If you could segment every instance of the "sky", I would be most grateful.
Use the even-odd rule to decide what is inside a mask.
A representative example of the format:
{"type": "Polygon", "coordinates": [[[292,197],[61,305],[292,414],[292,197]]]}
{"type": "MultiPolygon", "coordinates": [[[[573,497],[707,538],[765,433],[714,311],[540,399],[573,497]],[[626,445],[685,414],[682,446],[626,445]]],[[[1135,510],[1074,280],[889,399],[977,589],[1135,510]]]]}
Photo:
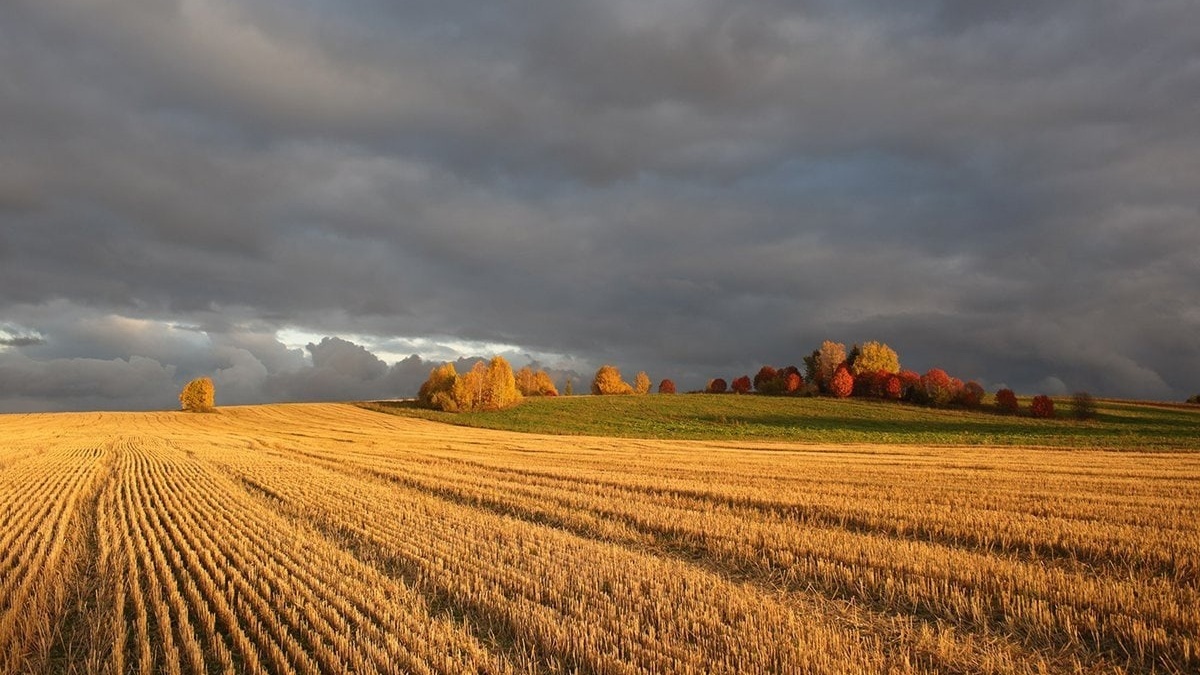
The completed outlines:
{"type": "Polygon", "coordinates": [[[941,368],[994,389],[1175,400],[1200,392],[1200,5],[1193,0],[986,1],[462,0],[5,0],[0,18],[0,411],[172,408],[188,378],[213,376],[219,404],[409,396],[439,362],[496,354],[588,378],[603,362],[696,389],[710,378],[753,374],[762,364],[796,365],[824,340],[889,343],[909,369],[941,368]]]}

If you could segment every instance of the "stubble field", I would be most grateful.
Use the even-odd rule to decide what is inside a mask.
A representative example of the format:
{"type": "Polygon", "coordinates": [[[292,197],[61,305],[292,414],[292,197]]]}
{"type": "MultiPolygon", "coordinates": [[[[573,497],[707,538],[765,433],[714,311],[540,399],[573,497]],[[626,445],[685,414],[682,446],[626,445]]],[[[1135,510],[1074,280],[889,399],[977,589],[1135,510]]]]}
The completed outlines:
{"type": "Polygon", "coordinates": [[[0,416],[0,672],[159,673],[409,673],[1197,672],[1200,665],[1200,456],[1193,453],[650,440],[533,435],[451,426],[332,404],[226,408],[216,414],[114,413],[0,416]]]}

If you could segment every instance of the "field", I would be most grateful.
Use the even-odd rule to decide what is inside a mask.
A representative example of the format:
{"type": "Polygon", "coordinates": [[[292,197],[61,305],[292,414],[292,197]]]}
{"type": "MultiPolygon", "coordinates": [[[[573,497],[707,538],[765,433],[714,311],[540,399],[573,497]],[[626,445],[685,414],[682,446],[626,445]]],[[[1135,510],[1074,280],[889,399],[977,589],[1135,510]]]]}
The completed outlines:
{"type": "MultiPolygon", "coordinates": [[[[407,402],[364,403],[368,408],[459,425],[524,432],[690,440],[772,440],[811,443],[873,443],[925,445],[979,445],[1130,450],[1200,450],[1200,405],[1097,400],[1097,416],[1087,421],[1071,420],[1069,399],[1056,400],[1059,419],[1048,420],[1001,415],[987,410],[936,409],[899,403],[856,399],[804,398],[691,394],[670,396],[630,396],[530,398],[517,407],[499,411],[452,414],[420,409],[407,402]]],[[[1028,409],[1029,399],[1021,399],[1022,409],[1028,409]]]]}
{"type": "Polygon", "coordinates": [[[0,672],[143,673],[561,673],[1196,672],[1200,667],[1200,456],[1195,453],[1014,448],[746,440],[660,440],[538,435],[455,426],[335,404],[222,408],[217,414],[111,413],[0,416],[0,672]]]}

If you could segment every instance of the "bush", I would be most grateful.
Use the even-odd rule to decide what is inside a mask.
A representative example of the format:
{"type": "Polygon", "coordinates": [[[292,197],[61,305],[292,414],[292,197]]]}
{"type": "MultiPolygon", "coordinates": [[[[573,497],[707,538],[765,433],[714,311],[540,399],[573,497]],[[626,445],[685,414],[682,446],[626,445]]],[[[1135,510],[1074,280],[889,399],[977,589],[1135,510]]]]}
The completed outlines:
{"type": "Polygon", "coordinates": [[[1036,418],[1055,418],[1054,404],[1052,399],[1045,395],[1039,395],[1034,397],[1031,403],[1030,410],[1031,415],[1036,418]]]}
{"type": "Polygon", "coordinates": [[[633,394],[633,387],[621,379],[620,371],[614,366],[605,364],[597,370],[591,388],[592,393],[596,395],[626,395],[633,394]]]}
{"type": "Polygon", "coordinates": [[[676,394],[676,385],[671,379],[663,379],[658,386],[658,394],[676,394]]]}
{"type": "Polygon", "coordinates": [[[1006,388],[1002,388],[996,392],[994,405],[999,413],[1014,415],[1019,411],[1019,406],[1017,398],[1014,392],[1010,389],[1006,388]]]}
{"type": "Polygon", "coordinates": [[[634,390],[637,395],[644,395],[650,392],[652,384],[648,374],[643,371],[639,371],[635,377],[634,390]]]}
{"type": "Polygon", "coordinates": [[[1091,394],[1085,391],[1080,391],[1073,394],[1071,402],[1071,408],[1072,416],[1078,420],[1086,420],[1094,418],[1097,413],[1096,403],[1091,394]]]}
{"type": "Polygon", "coordinates": [[[831,394],[836,397],[841,398],[848,398],[853,392],[855,379],[846,367],[838,368],[830,380],[829,389],[831,394]]]}
{"type": "Polygon", "coordinates": [[[421,386],[418,393],[418,404],[427,408],[449,412],[458,412],[458,405],[456,391],[459,386],[459,378],[453,363],[445,363],[442,365],[434,368],[427,379],[421,386]]]}
{"type": "Polygon", "coordinates": [[[706,393],[725,393],[728,387],[727,382],[721,378],[715,378],[709,382],[706,388],[706,393]]]}
{"type": "Polygon", "coordinates": [[[731,384],[732,391],[737,394],[745,394],[749,393],[752,387],[752,383],[749,376],[742,376],[735,379],[731,384]]]}
{"type": "Polygon", "coordinates": [[[1188,398],[1186,402],[1192,404],[1200,404],[1200,394],[1196,394],[1188,398]]]}
{"type": "Polygon", "coordinates": [[[212,380],[207,377],[192,379],[181,391],[179,398],[182,410],[193,412],[212,412],[215,408],[215,388],[212,380]]]}

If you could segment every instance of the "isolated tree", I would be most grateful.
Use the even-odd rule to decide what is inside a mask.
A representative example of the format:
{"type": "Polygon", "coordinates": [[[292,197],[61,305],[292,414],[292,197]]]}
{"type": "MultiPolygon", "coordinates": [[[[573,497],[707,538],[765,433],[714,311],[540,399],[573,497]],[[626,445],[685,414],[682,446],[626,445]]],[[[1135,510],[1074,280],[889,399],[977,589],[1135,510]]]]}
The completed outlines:
{"type": "Polygon", "coordinates": [[[897,353],[886,344],[874,341],[869,341],[860,346],[855,345],[857,355],[851,364],[851,373],[857,377],[863,374],[882,372],[890,374],[898,373],[901,369],[897,353]]]}
{"type": "Polygon", "coordinates": [[[710,380],[706,388],[707,393],[725,393],[728,388],[727,382],[722,378],[714,378],[716,379],[710,380]]]}
{"type": "Polygon", "coordinates": [[[1074,418],[1080,420],[1086,420],[1094,418],[1097,413],[1096,403],[1094,397],[1089,393],[1085,391],[1078,391],[1073,394],[1071,404],[1071,411],[1074,418]]]}
{"type": "Polygon", "coordinates": [[[633,388],[621,379],[620,371],[614,366],[605,364],[601,366],[597,371],[594,377],[591,389],[592,393],[598,395],[625,395],[633,393],[633,388]]]}
{"type": "Polygon", "coordinates": [[[956,388],[951,377],[943,369],[933,368],[920,378],[920,384],[919,388],[921,401],[930,405],[940,407],[948,404],[953,401],[956,394],[956,388]]]}
{"type": "Polygon", "coordinates": [[[826,340],[822,344],[821,348],[815,352],[815,378],[810,378],[810,381],[814,381],[825,391],[829,390],[830,382],[838,367],[846,361],[846,352],[844,344],[826,340]]]}
{"type": "Polygon", "coordinates": [[[752,387],[752,383],[749,376],[744,375],[733,380],[730,387],[733,392],[737,394],[745,394],[749,393],[752,387]]]}
{"type": "Polygon", "coordinates": [[[848,398],[853,392],[855,379],[848,369],[843,367],[836,370],[830,380],[829,387],[829,392],[834,396],[840,398],[848,398]]]}
{"type": "Polygon", "coordinates": [[[431,370],[430,376],[421,386],[418,393],[418,404],[423,407],[450,412],[456,412],[458,408],[456,392],[459,382],[459,378],[453,363],[447,362],[431,370]]]}
{"type": "Polygon", "coordinates": [[[192,380],[182,389],[179,398],[182,410],[193,412],[212,412],[215,408],[215,387],[210,377],[201,377],[192,380]]]}
{"type": "Polygon", "coordinates": [[[658,386],[658,394],[676,394],[676,385],[671,379],[663,379],[658,386]]]}
{"type": "Polygon", "coordinates": [[[568,376],[566,379],[564,389],[564,396],[572,396],[574,395],[572,378],[568,376]]]}
{"type": "Polygon", "coordinates": [[[635,377],[634,392],[639,395],[645,395],[651,390],[652,383],[647,373],[643,371],[639,371],[635,377]]]}
{"type": "Polygon", "coordinates": [[[1045,395],[1037,395],[1032,399],[1030,407],[1030,414],[1036,418],[1055,418],[1054,404],[1052,399],[1045,395]]]}
{"type": "Polygon", "coordinates": [[[1013,390],[1006,388],[1002,388],[996,392],[994,404],[998,412],[1005,414],[1017,414],[1019,407],[1017,398],[1013,390]]]}

